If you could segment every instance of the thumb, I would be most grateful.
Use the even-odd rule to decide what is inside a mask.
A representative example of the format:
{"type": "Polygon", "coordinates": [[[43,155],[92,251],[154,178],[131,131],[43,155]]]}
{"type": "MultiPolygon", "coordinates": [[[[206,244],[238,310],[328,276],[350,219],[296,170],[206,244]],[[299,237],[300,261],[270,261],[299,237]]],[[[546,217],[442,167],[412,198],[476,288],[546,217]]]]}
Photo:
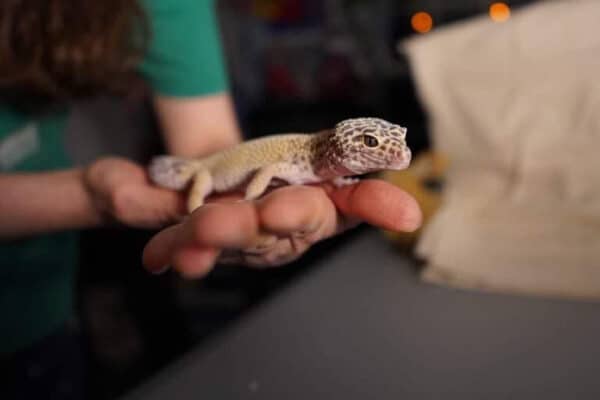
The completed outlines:
{"type": "Polygon", "coordinates": [[[422,215],[418,204],[414,198],[400,188],[381,180],[373,179],[365,179],[356,184],[337,188],[327,188],[330,197],[340,212],[348,217],[357,218],[377,227],[394,231],[412,232],[420,227],[422,219],[422,215]]]}
{"type": "Polygon", "coordinates": [[[185,200],[182,193],[172,191],[153,187],[147,184],[140,184],[139,183],[120,186],[113,191],[111,202],[111,206],[112,212],[118,220],[132,226],[140,228],[159,228],[171,223],[182,220],[185,215],[185,200]]]}
{"type": "Polygon", "coordinates": [[[140,186],[136,195],[139,204],[157,217],[159,221],[166,223],[182,220],[188,214],[187,209],[185,192],[179,192],[166,189],[158,188],[151,186],[140,186]]]}

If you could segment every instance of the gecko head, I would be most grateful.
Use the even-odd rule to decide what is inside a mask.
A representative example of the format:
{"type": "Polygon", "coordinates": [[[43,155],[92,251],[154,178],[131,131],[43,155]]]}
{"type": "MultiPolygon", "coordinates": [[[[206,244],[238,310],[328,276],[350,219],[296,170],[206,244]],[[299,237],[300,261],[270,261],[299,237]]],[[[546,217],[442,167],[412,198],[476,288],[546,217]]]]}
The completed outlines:
{"type": "Polygon", "coordinates": [[[407,168],[411,160],[411,153],[406,143],[405,138],[407,129],[378,118],[358,118],[344,120],[336,125],[332,137],[335,149],[337,165],[355,174],[362,174],[384,170],[399,170],[407,168]]]}

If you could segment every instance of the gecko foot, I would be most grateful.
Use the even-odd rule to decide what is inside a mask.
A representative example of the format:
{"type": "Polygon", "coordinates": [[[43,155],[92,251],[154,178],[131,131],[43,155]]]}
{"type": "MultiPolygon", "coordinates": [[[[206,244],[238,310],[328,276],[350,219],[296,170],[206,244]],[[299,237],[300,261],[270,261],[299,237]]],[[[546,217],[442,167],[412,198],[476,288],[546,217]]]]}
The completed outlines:
{"type": "Polygon", "coordinates": [[[334,179],[333,178],[332,183],[337,187],[341,187],[350,185],[358,183],[361,179],[354,177],[338,177],[334,179]]]}

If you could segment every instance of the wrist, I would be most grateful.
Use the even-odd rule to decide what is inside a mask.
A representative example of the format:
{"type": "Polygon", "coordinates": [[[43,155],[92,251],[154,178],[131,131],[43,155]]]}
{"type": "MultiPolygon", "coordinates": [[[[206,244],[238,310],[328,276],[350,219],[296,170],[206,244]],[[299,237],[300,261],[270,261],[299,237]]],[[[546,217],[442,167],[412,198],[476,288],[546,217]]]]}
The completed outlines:
{"type": "Polygon", "coordinates": [[[82,189],[83,195],[82,209],[84,217],[87,221],[87,226],[92,227],[97,227],[106,224],[109,219],[108,213],[107,213],[99,195],[92,182],[90,172],[93,164],[84,167],[76,169],[76,175],[79,183],[82,189]]]}

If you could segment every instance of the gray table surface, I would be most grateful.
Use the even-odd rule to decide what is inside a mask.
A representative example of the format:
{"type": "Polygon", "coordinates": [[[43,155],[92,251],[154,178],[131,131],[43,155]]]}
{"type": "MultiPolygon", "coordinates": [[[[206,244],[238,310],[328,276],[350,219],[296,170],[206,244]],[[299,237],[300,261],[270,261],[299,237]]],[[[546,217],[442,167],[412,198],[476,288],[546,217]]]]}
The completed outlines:
{"type": "Polygon", "coordinates": [[[234,324],[225,333],[191,352],[130,394],[127,399],[236,399],[249,398],[272,399],[436,399],[440,398],[487,399],[600,399],[600,305],[587,303],[475,293],[448,289],[420,283],[410,262],[390,248],[377,232],[367,231],[352,240],[334,254],[320,261],[324,264],[302,277],[234,324]]]}

